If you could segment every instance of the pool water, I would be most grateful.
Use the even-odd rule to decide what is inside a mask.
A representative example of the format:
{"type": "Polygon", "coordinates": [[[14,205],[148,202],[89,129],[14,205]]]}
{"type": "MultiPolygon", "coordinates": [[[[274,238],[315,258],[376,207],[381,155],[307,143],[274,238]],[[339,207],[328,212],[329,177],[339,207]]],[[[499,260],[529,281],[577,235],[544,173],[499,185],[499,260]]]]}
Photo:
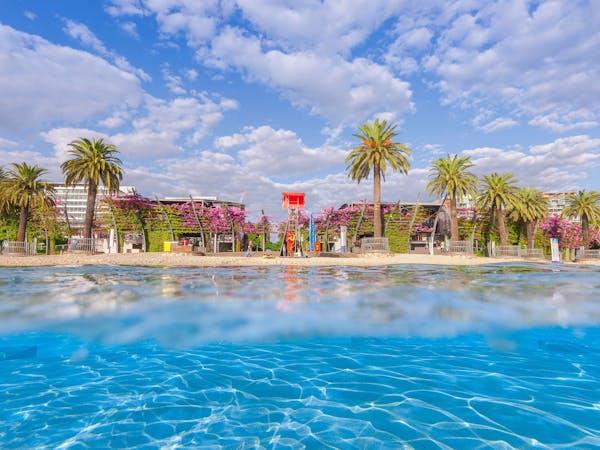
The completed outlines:
{"type": "Polygon", "coordinates": [[[372,268],[286,268],[162,269],[102,267],[0,268],[0,448],[564,448],[596,448],[600,446],[600,275],[597,269],[522,264],[464,268],[403,266],[372,268]]]}

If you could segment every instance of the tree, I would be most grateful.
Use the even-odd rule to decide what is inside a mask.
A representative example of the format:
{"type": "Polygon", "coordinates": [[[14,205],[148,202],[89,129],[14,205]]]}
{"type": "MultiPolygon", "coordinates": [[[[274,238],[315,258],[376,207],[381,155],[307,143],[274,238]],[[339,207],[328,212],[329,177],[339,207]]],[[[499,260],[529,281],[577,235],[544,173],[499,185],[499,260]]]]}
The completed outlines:
{"type": "Polygon", "coordinates": [[[516,200],[510,213],[510,218],[516,221],[524,224],[526,231],[528,248],[533,250],[534,244],[534,236],[540,221],[547,217],[548,211],[548,203],[546,199],[540,191],[531,187],[526,187],[516,191],[516,200]]]}
{"type": "Polygon", "coordinates": [[[81,138],[69,143],[72,158],[61,165],[65,178],[65,186],[72,186],[82,181],[87,191],[86,213],[84,221],[83,238],[92,238],[92,231],[98,186],[101,182],[107,189],[109,193],[117,193],[122,178],[121,161],[116,155],[118,151],[114,145],[105,143],[103,139],[92,140],[81,138]]]}
{"type": "Polygon", "coordinates": [[[583,246],[588,250],[590,243],[589,227],[590,221],[600,220],[600,205],[598,204],[600,200],[600,192],[594,191],[587,192],[584,190],[580,190],[577,194],[573,193],[568,195],[567,200],[567,204],[562,213],[563,217],[571,218],[580,217],[581,223],[581,228],[583,240],[583,246]]]}
{"type": "Polygon", "coordinates": [[[347,164],[348,176],[353,180],[358,182],[369,177],[372,169],[373,174],[374,237],[382,237],[381,198],[381,179],[385,180],[385,174],[389,166],[394,171],[399,171],[406,174],[410,166],[409,159],[411,150],[404,145],[393,141],[397,134],[395,125],[390,125],[384,120],[375,119],[374,123],[367,122],[357,129],[361,132],[353,135],[360,140],[360,144],[351,150],[345,160],[347,164]]]}
{"type": "Polygon", "coordinates": [[[459,157],[455,155],[452,157],[448,154],[446,158],[441,158],[431,164],[431,179],[426,188],[430,193],[448,197],[450,201],[451,231],[451,240],[455,241],[460,239],[458,230],[457,207],[457,202],[463,199],[468,195],[475,196],[477,192],[478,180],[475,175],[466,171],[474,165],[469,157],[459,157]]]}
{"type": "Polygon", "coordinates": [[[17,236],[17,241],[24,243],[26,235],[27,223],[31,209],[42,204],[52,204],[54,200],[53,194],[55,189],[47,182],[40,179],[41,176],[48,172],[46,169],[41,168],[36,165],[31,166],[24,162],[20,164],[13,163],[11,168],[7,173],[5,178],[1,180],[2,188],[2,196],[8,205],[13,205],[19,208],[19,222],[17,236]]]}
{"type": "Polygon", "coordinates": [[[493,173],[482,178],[483,185],[481,190],[477,199],[477,209],[490,210],[497,221],[497,228],[501,245],[507,245],[508,239],[508,232],[506,226],[506,219],[505,215],[506,209],[513,206],[517,200],[516,195],[517,189],[515,185],[516,181],[512,174],[505,173],[501,174],[493,173]]]}

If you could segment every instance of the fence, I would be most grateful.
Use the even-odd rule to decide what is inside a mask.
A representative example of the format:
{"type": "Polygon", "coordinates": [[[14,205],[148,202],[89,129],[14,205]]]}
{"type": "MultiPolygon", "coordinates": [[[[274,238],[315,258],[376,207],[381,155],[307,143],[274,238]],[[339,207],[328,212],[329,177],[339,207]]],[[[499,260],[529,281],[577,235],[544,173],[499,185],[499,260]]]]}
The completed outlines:
{"type": "Polygon", "coordinates": [[[581,248],[576,251],[576,255],[574,259],[579,260],[600,259],[600,249],[587,249],[581,248]]]}
{"type": "Polygon", "coordinates": [[[544,259],[544,253],[542,249],[538,248],[529,249],[527,248],[523,248],[519,245],[497,245],[493,242],[488,242],[488,257],[496,257],[500,258],[505,257],[512,257],[535,258],[544,259]]]}
{"type": "Polygon", "coordinates": [[[91,253],[100,252],[102,251],[101,247],[99,250],[98,245],[102,243],[93,238],[73,238],[68,241],[67,247],[67,252],[80,252],[91,253]]]}
{"type": "Polygon", "coordinates": [[[446,253],[463,254],[474,254],[473,247],[473,241],[470,240],[466,241],[452,241],[450,240],[445,242],[444,246],[444,250],[446,253]]]}
{"type": "Polygon", "coordinates": [[[16,241],[4,241],[3,240],[1,254],[28,255],[34,255],[37,253],[36,250],[37,244],[28,242],[16,241]]]}
{"type": "Polygon", "coordinates": [[[544,249],[538,248],[534,248],[532,249],[526,248],[521,250],[521,256],[527,258],[544,259],[545,257],[543,250],[544,249]]]}
{"type": "Polygon", "coordinates": [[[360,242],[361,244],[361,252],[365,253],[374,252],[389,252],[389,242],[388,238],[362,238],[360,242]]]}

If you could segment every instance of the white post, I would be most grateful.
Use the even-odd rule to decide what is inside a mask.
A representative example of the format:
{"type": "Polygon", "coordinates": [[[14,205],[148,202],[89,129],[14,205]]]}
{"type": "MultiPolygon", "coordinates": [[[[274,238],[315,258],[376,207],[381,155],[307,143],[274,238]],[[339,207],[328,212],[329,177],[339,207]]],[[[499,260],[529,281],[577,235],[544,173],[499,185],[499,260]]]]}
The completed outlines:
{"type": "Polygon", "coordinates": [[[115,235],[114,228],[111,228],[109,231],[108,246],[108,253],[114,253],[115,251],[115,247],[114,243],[115,235]]]}
{"type": "Polygon", "coordinates": [[[560,255],[558,243],[558,238],[551,238],[550,243],[551,241],[551,252],[552,262],[555,263],[560,263],[560,255]]]}

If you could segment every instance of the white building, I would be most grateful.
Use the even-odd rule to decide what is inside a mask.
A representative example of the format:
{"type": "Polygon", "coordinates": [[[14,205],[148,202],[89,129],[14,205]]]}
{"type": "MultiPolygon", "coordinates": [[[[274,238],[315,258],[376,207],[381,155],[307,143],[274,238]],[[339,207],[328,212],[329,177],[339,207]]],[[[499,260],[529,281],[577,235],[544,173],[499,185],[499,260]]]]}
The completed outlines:
{"type": "MultiPolygon", "coordinates": [[[[568,196],[574,192],[546,192],[542,194],[548,202],[548,217],[557,216],[561,216],[562,213],[567,204],[568,196]]],[[[572,222],[580,222],[580,218],[578,217],[576,218],[568,218],[572,222]]]]}
{"type": "MultiPolygon", "coordinates": [[[[87,190],[83,184],[79,184],[67,187],[64,183],[52,182],[55,192],[56,203],[61,213],[61,217],[66,221],[71,230],[82,230],[85,217],[87,198],[87,190]]],[[[96,201],[96,212],[95,217],[98,217],[107,206],[101,200],[108,196],[108,190],[103,186],[99,186],[96,201]]],[[[121,186],[116,196],[133,195],[135,192],[135,186],[121,186]]]]}

